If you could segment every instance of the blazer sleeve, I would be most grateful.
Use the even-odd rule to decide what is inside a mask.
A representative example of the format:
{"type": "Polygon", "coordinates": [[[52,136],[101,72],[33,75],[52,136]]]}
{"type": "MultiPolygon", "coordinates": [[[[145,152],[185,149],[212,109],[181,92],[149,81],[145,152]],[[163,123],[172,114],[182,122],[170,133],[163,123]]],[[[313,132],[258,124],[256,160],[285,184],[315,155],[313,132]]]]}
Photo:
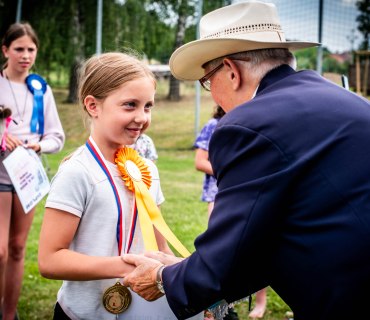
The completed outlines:
{"type": "Polygon", "coordinates": [[[286,202],[282,196],[289,183],[288,159],[274,142],[257,132],[239,125],[224,125],[214,131],[210,145],[210,159],[217,178],[219,191],[216,197],[214,209],[210,218],[208,229],[195,240],[196,251],[188,258],[179,264],[165,268],[163,278],[166,295],[170,306],[179,319],[183,319],[209,307],[223,299],[230,303],[245,297],[268,285],[269,259],[273,259],[274,244],[276,244],[278,218],[286,202]]]}

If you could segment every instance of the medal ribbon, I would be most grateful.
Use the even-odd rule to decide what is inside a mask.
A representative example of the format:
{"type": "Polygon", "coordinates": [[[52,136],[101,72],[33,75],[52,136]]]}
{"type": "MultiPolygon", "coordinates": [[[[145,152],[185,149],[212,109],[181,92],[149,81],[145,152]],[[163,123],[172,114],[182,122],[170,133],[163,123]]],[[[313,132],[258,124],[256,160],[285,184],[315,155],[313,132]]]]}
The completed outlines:
{"type": "Polygon", "coordinates": [[[167,225],[151,195],[148,190],[151,184],[151,177],[147,167],[140,156],[138,155],[137,151],[131,148],[126,147],[119,149],[116,153],[116,157],[115,161],[121,174],[126,186],[132,191],[134,191],[137,205],[140,224],[142,231],[145,246],[146,250],[158,251],[158,249],[153,226],[154,225],[157,229],[183,257],[188,257],[190,253],[177,238],[167,225]]]}
{"type": "Polygon", "coordinates": [[[41,90],[34,90],[33,97],[34,95],[33,104],[33,109],[31,121],[31,132],[34,133],[38,132],[39,134],[43,135],[44,131],[44,111],[43,98],[43,94],[41,90]]]}
{"type": "Polygon", "coordinates": [[[127,239],[126,244],[125,253],[128,253],[130,249],[134,238],[135,228],[137,220],[138,212],[135,200],[134,203],[132,218],[128,240],[127,239]]]}
{"type": "MultiPolygon", "coordinates": [[[[122,207],[120,198],[118,192],[117,188],[112,177],[108,168],[105,163],[104,158],[99,149],[96,145],[91,137],[86,141],[86,146],[91,153],[95,160],[96,160],[100,167],[107,177],[110,184],[112,188],[115,198],[118,211],[118,217],[116,231],[116,236],[118,245],[118,249],[119,255],[121,255],[122,247],[122,241],[123,237],[122,232],[122,207]]],[[[137,217],[137,212],[136,205],[134,205],[134,211],[130,230],[128,240],[126,244],[125,252],[128,253],[132,244],[134,236],[137,217]]]]}
{"type": "Polygon", "coordinates": [[[32,133],[38,133],[42,136],[44,133],[44,101],[43,97],[45,92],[47,88],[47,84],[45,80],[40,76],[36,74],[31,74],[27,76],[26,81],[27,86],[33,95],[33,110],[31,119],[30,128],[32,133]]]}

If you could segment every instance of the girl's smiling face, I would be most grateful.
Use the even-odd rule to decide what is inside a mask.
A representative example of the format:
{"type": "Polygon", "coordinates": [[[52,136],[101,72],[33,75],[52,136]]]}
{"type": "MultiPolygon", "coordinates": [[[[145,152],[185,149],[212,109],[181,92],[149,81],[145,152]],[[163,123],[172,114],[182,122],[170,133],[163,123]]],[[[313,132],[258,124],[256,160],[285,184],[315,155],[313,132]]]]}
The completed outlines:
{"type": "Polygon", "coordinates": [[[107,97],[102,102],[91,96],[85,97],[85,104],[92,118],[92,134],[94,139],[114,150],[125,145],[130,145],[134,143],[140,135],[149,127],[151,120],[151,108],[154,106],[155,84],[152,78],[147,77],[143,77],[125,83],[117,89],[109,93],[107,97]],[[92,98],[95,106],[91,112],[89,106],[92,98]]]}

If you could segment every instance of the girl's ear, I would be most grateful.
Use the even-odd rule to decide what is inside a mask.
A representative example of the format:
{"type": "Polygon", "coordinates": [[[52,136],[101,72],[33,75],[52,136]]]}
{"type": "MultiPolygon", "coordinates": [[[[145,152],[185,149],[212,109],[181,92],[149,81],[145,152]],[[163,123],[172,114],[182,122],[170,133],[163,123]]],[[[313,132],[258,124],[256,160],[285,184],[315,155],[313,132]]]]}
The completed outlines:
{"type": "Polygon", "coordinates": [[[97,117],[98,113],[97,101],[94,96],[90,95],[87,95],[84,100],[84,104],[87,112],[88,112],[91,117],[97,117]]]}
{"type": "Polygon", "coordinates": [[[4,44],[2,47],[2,52],[6,60],[7,58],[8,60],[7,48],[4,44]]]}

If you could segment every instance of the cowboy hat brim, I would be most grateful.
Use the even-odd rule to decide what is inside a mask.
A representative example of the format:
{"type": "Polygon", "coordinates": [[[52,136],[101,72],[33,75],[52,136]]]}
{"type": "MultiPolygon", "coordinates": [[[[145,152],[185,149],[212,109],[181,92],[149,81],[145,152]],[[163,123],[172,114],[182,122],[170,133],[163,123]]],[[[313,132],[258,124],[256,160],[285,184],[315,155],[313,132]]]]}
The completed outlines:
{"type": "Polygon", "coordinates": [[[292,50],[292,51],[321,45],[319,43],[311,42],[294,41],[272,42],[261,42],[242,39],[229,38],[227,39],[223,38],[221,39],[208,39],[196,40],[188,43],[175,50],[170,59],[169,64],[171,72],[176,79],[183,80],[197,80],[204,76],[204,70],[202,66],[206,63],[214,59],[240,52],[262,49],[275,48],[286,48],[292,50]]]}

